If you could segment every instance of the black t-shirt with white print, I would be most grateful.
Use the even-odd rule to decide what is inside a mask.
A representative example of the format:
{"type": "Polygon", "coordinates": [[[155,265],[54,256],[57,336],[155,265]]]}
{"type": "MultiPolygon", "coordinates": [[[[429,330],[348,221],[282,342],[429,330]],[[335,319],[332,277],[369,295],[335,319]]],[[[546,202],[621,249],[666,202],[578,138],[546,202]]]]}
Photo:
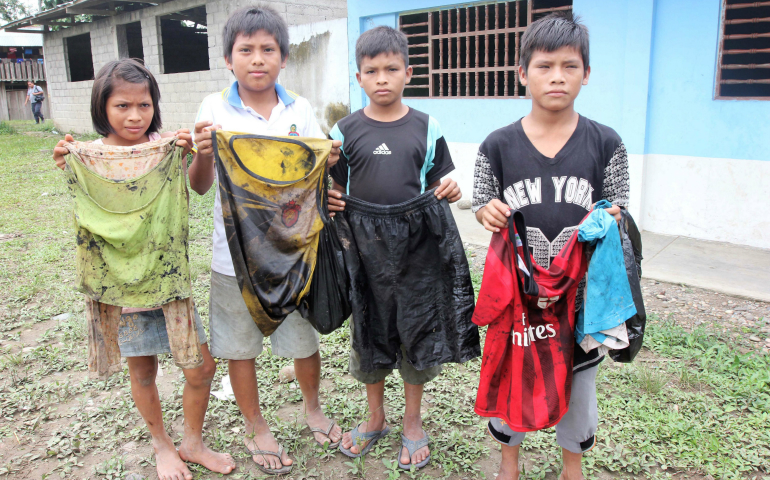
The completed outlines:
{"type": "Polygon", "coordinates": [[[349,195],[371,203],[386,205],[393,205],[407,201],[423,193],[427,187],[455,168],[447,145],[437,121],[425,113],[410,108],[405,116],[393,122],[380,122],[367,117],[362,109],[340,120],[331,130],[330,137],[343,143],[339,162],[329,170],[336,183],[346,188],[349,195]]]}
{"type": "MultiPolygon", "coordinates": [[[[512,209],[521,211],[526,221],[529,244],[536,262],[547,269],[553,257],[558,254],[595,202],[605,199],[616,205],[627,207],[629,192],[628,160],[626,150],[618,134],[612,129],[580,115],[577,127],[567,142],[554,158],[546,157],[536,149],[523,130],[521,120],[492,132],[480,146],[475,166],[473,200],[473,212],[477,211],[496,197],[512,209]]],[[[574,367],[576,372],[601,362],[596,349],[586,354],[579,346],[575,351],[574,367]]]]}

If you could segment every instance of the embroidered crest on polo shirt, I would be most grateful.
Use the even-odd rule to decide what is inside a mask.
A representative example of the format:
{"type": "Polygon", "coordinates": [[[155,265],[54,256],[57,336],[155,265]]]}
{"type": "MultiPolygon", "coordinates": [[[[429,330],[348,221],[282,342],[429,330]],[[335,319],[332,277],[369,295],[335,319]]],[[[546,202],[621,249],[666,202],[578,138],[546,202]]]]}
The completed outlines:
{"type": "Polygon", "coordinates": [[[379,146],[373,151],[373,154],[378,155],[376,154],[383,155],[390,155],[392,151],[390,151],[385,143],[384,143],[379,146]]]}

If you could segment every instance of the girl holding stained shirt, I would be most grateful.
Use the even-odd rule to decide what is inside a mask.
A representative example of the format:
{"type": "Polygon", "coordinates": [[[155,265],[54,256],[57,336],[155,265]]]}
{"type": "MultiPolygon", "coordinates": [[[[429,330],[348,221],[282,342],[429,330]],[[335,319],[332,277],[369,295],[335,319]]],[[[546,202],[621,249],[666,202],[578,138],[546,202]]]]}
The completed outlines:
{"type": "MultiPolygon", "coordinates": [[[[231,455],[211,451],[202,441],[202,428],[216,366],[206,344],[206,335],[196,310],[195,317],[203,360],[202,366],[183,370],[186,380],[183,397],[184,413],[184,437],[178,449],[164,427],[160,400],[155,380],[158,369],[158,354],[171,352],[163,310],[159,308],[123,308],[118,334],[121,356],[127,357],[133,399],[151,434],[159,479],[192,479],[192,475],[185,462],[197,463],[217,473],[229,474],[236,467],[231,455]]],[[[190,151],[192,139],[188,129],[160,134],[161,118],[159,106],[160,94],[158,84],[150,71],[134,58],[110,62],[101,69],[95,79],[92,92],[91,109],[92,122],[96,131],[104,137],[93,143],[114,146],[136,146],[168,136],[178,136],[176,145],[184,148],[184,157],[190,151]]],[[[75,140],[70,134],[57,144],[53,156],[57,166],[63,170],[68,149],[64,145],[75,140]]]]}

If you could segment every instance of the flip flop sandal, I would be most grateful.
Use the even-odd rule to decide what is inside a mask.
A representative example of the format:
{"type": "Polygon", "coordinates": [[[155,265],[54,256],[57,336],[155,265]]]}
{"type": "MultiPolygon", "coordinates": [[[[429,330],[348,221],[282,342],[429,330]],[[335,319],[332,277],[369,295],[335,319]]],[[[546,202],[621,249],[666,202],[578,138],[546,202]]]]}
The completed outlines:
{"type": "MultiPolygon", "coordinates": [[[[410,440],[402,434],[402,447],[407,449],[410,459],[414,454],[419,449],[429,445],[430,438],[424,430],[423,431],[424,436],[420,440],[414,441],[410,440]]],[[[430,453],[422,462],[413,465],[412,463],[403,464],[400,459],[402,450],[400,448],[397,459],[399,468],[406,470],[411,470],[414,466],[416,471],[424,467],[430,460],[430,453]]]]}
{"type": "Polygon", "coordinates": [[[360,453],[356,454],[347,449],[340,444],[339,448],[342,453],[351,458],[359,458],[366,454],[379,440],[387,435],[390,431],[390,427],[386,426],[383,430],[366,432],[362,433],[357,430],[360,424],[355,427],[351,433],[351,436],[353,440],[353,446],[360,445],[364,446],[360,453]]]}
{"type": "Polygon", "coordinates": [[[310,427],[311,432],[324,434],[328,439],[328,447],[326,442],[319,442],[317,439],[316,441],[318,444],[329,449],[335,449],[339,446],[341,441],[339,441],[332,443],[329,434],[336,424],[335,420],[331,420],[328,426],[325,430],[320,428],[316,428],[310,427]]]}
{"type": "MultiPolygon", "coordinates": [[[[272,469],[259,464],[255,462],[256,466],[263,472],[269,475],[280,475],[289,473],[292,469],[293,465],[284,465],[278,469],[272,469]]],[[[278,452],[275,452],[263,450],[251,450],[246,448],[252,456],[257,455],[268,455],[277,457],[282,464],[283,447],[279,444],[278,452]]]]}

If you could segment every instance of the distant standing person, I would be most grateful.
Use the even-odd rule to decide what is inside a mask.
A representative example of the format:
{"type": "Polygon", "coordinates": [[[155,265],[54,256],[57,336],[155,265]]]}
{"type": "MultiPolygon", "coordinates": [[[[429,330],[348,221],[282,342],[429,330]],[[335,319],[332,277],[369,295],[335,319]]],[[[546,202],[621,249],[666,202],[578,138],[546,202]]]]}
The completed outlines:
{"type": "Polygon", "coordinates": [[[45,97],[43,89],[32,82],[27,82],[28,87],[27,94],[25,101],[25,105],[30,101],[33,115],[37,124],[45,121],[44,117],[41,111],[42,103],[45,97]]]}

